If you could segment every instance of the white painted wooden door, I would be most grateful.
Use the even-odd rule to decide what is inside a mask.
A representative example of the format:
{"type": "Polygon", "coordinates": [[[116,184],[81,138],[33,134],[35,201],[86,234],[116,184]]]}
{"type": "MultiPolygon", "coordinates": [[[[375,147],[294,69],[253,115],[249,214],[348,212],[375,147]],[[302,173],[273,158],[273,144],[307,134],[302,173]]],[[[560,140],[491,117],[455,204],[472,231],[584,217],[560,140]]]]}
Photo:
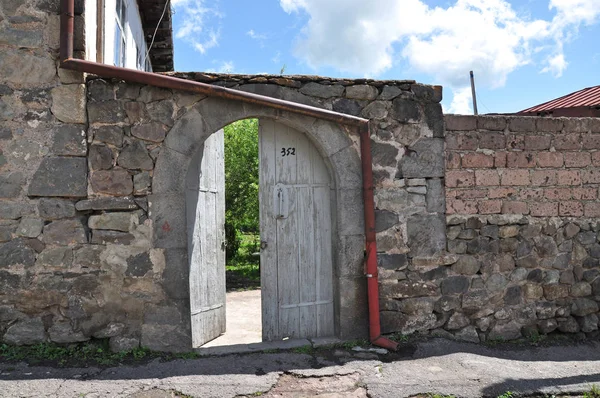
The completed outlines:
{"type": "MultiPolygon", "coordinates": [[[[226,322],[225,300],[226,296],[225,275],[225,182],[224,159],[224,132],[220,130],[209,137],[205,142],[201,159],[191,166],[197,168],[196,173],[191,173],[192,179],[188,178],[187,189],[188,206],[196,202],[196,208],[192,210],[194,225],[189,241],[190,269],[190,294],[193,346],[198,347],[215,338],[225,332],[226,322]]],[[[188,221],[190,218],[190,208],[188,208],[188,221]]]]}
{"type": "Polygon", "coordinates": [[[263,330],[263,341],[269,341],[290,338],[324,337],[334,335],[333,273],[331,236],[332,232],[331,198],[332,182],[327,168],[321,155],[305,135],[285,125],[269,120],[261,120],[259,121],[260,183],[259,195],[260,203],[261,271],[263,330]]]}

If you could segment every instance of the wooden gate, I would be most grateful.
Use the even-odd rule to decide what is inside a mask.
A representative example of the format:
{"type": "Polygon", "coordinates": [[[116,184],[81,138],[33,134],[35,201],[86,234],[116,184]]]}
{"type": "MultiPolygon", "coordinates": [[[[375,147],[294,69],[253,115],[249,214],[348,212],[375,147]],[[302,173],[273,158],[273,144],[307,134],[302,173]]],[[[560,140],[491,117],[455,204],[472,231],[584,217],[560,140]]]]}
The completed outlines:
{"type": "Polygon", "coordinates": [[[224,145],[224,132],[220,130],[209,137],[205,142],[200,162],[191,167],[199,168],[188,174],[195,178],[187,182],[187,203],[192,206],[194,225],[189,241],[190,271],[190,297],[193,347],[198,347],[215,338],[225,332],[226,322],[225,299],[226,295],[225,274],[225,194],[224,145]]]}
{"type": "Polygon", "coordinates": [[[264,342],[286,338],[322,337],[334,335],[333,273],[332,256],[332,226],[331,203],[333,184],[328,170],[321,155],[305,135],[287,126],[268,119],[260,119],[259,124],[260,187],[259,191],[260,213],[262,309],[263,325],[262,332],[264,342]]]}

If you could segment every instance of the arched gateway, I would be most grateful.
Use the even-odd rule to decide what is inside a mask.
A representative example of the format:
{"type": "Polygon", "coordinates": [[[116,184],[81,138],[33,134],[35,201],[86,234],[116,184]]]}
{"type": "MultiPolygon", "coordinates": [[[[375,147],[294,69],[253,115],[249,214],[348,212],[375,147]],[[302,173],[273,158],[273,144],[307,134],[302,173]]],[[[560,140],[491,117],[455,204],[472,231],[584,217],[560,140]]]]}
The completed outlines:
{"type": "Polygon", "coordinates": [[[336,336],[349,337],[362,333],[364,308],[364,280],[358,278],[362,272],[362,249],[364,245],[361,166],[359,157],[348,132],[336,124],[272,109],[214,98],[206,98],[192,107],[173,127],[157,160],[154,177],[154,193],[150,199],[150,214],[154,222],[155,246],[178,251],[183,255],[171,257],[166,266],[172,270],[176,287],[189,293],[192,346],[197,347],[218,336],[225,328],[224,181],[222,127],[238,120],[252,117],[259,118],[261,239],[264,243],[261,252],[261,265],[263,340],[336,336]]]}

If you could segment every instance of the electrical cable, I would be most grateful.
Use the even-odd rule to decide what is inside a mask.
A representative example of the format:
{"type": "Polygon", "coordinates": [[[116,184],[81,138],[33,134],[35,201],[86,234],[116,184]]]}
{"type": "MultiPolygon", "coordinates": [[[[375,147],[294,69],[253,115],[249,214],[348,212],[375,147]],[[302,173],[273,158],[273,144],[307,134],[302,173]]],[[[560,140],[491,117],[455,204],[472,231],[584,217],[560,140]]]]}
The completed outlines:
{"type": "Polygon", "coordinates": [[[161,16],[154,31],[151,42],[147,49],[143,62],[144,66],[145,65],[148,58],[149,53],[153,45],[155,38],[157,32],[163,19],[167,9],[168,8],[170,4],[170,0],[167,0],[161,16]]]}

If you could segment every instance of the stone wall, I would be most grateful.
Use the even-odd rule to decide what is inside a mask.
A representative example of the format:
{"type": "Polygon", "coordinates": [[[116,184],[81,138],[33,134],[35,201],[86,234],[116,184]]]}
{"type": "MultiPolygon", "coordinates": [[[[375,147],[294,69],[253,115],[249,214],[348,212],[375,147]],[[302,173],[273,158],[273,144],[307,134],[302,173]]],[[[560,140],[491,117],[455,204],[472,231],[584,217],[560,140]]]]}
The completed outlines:
{"type": "MultiPolygon", "coordinates": [[[[109,337],[114,350],[140,345],[159,350],[186,350],[191,349],[185,204],[185,196],[177,187],[197,149],[208,135],[238,118],[262,116],[288,122],[310,135],[334,170],[339,187],[336,249],[337,333],[341,338],[364,337],[367,330],[366,285],[363,268],[362,204],[358,137],[354,132],[316,120],[192,94],[91,77],[86,84],[59,85],[58,78],[51,81],[45,107],[51,120],[27,129],[29,121],[15,117],[10,121],[14,127],[0,143],[6,161],[0,172],[9,179],[15,172],[20,179],[2,187],[14,187],[16,193],[2,196],[0,259],[0,335],[3,341],[15,344],[30,344],[42,341],[72,342],[109,337]],[[65,114],[82,116],[60,123],[61,108],[65,114]],[[33,145],[43,136],[45,141],[26,151],[18,148],[33,145]],[[88,95],[71,96],[78,101],[65,101],[71,92],[88,95]]],[[[258,76],[179,74],[182,78],[193,79],[334,110],[371,119],[380,266],[387,285],[396,286],[402,270],[413,258],[428,258],[445,249],[443,136],[444,130],[441,106],[441,89],[405,81],[340,80],[299,76],[258,76]]],[[[16,82],[6,84],[20,97],[16,82]]],[[[41,82],[33,82],[33,87],[45,87],[41,82]]]]}
{"type": "Polygon", "coordinates": [[[599,324],[600,278],[600,230],[598,196],[600,178],[600,119],[469,116],[447,115],[446,120],[446,153],[447,247],[450,266],[437,268],[431,272],[443,277],[440,287],[441,298],[431,306],[445,330],[438,333],[475,341],[490,339],[515,339],[532,333],[577,332],[596,336],[599,324]]]}

